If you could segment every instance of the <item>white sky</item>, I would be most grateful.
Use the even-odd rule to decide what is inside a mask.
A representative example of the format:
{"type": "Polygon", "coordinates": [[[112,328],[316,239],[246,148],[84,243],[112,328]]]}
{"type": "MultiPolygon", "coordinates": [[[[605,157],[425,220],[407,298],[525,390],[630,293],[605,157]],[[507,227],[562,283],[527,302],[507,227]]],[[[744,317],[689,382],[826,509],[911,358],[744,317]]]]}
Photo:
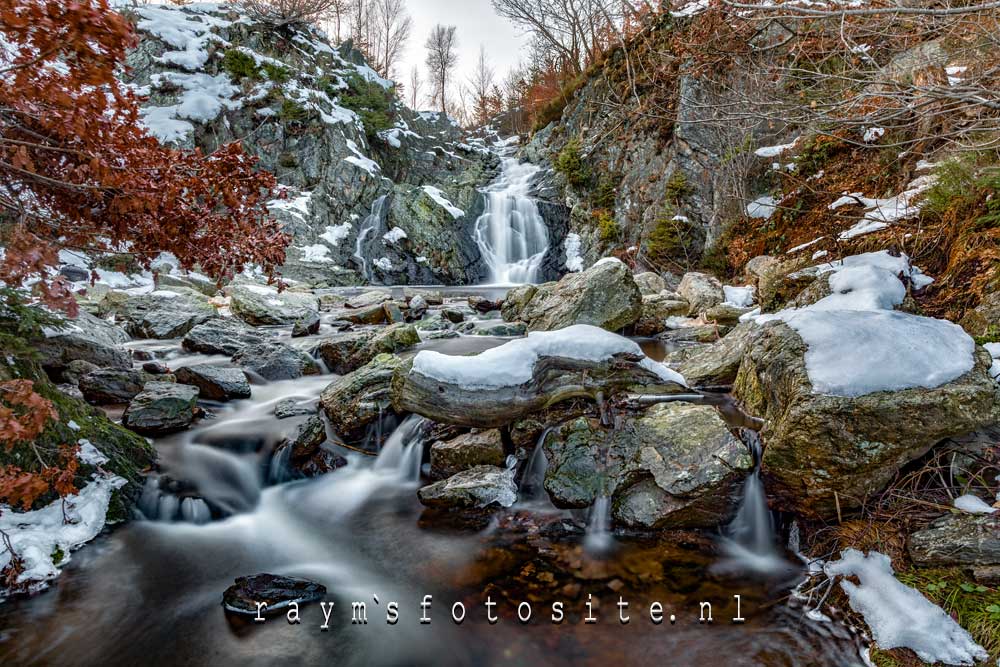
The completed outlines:
{"type": "MultiPolygon", "coordinates": [[[[408,83],[411,66],[416,63],[420,68],[422,79],[426,80],[424,61],[426,53],[424,45],[434,24],[455,25],[458,42],[458,62],[456,66],[457,79],[465,83],[470,76],[478,56],[480,45],[484,45],[489,59],[499,80],[505,76],[509,68],[518,64],[527,45],[527,37],[506,20],[496,15],[489,0],[407,0],[407,9],[413,20],[413,29],[401,62],[396,68],[396,76],[404,85],[408,83]]],[[[425,96],[429,91],[429,87],[425,82],[420,93],[425,96]]],[[[427,106],[426,99],[421,106],[427,106]]]]}

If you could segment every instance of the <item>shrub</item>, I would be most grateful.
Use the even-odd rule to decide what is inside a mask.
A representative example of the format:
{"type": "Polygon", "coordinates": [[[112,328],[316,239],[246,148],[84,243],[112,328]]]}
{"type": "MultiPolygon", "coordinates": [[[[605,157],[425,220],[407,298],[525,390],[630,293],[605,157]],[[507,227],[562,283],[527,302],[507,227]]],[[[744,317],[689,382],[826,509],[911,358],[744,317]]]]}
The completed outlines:
{"type": "Polygon", "coordinates": [[[581,142],[578,138],[571,138],[563,147],[556,157],[554,164],[556,171],[564,175],[571,186],[579,188],[589,185],[591,180],[591,169],[583,162],[581,142]]]}
{"type": "Polygon", "coordinates": [[[676,204],[683,196],[691,191],[691,188],[687,181],[685,173],[679,169],[676,169],[666,183],[665,194],[666,199],[669,204],[676,204]]]}
{"type": "Polygon", "coordinates": [[[339,100],[340,105],[356,112],[361,119],[367,135],[372,138],[380,131],[388,129],[392,126],[393,107],[395,99],[395,92],[391,89],[387,89],[376,83],[368,80],[356,73],[352,73],[346,79],[348,90],[340,93],[339,100]]]}
{"type": "Polygon", "coordinates": [[[620,230],[618,225],[612,213],[604,208],[594,211],[593,216],[598,228],[599,237],[602,241],[609,242],[615,241],[619,238],[620,230]]]}
{"type": "Polygon", "coordinates": [[[308,115],[308,110],[296,101],[288,99],[285,99],[282,103],[279,113],[279,118],[284,121],[294,122],[304,120],[308,115]]]}
{"type": "Polygon", "coordinates": [[[320,21],[332,11],[338,4],[337,0],[237,0],[236,6],[254,20],[278,27],[297,24],[308,24],[320,21]]]}
{"type": "Polygon", "coordinates": [[[621,175],[616,173],[602,173],[598,179],[591,198],[591,203],[594,207],[599,208],[610,209],[614,207],[616,196],[616,189],[621,180],[621,175]]]}
{"type": "Polygon", "coordinates": [[[647,253],[651,261],[658,265],[663,265],[673,262],[678,262],[689,267],[697,256],[701,239],[695,227],[685,218],[681,216],[674,216],[671,208],[667,207],[657,220],[656,224],[647,241],[647,253]]]}
{"type": "Polygon", "coordinates": [[[223,69],[228,73],[232,80],[237,81],[244,79],[250,79],[254,80],[260,78],[260,71],[253,57],[242,51],[235,48],[231,48],[226,51],[223,56],[222,65],[223,69]]]}
{"type": "Polygon", "coordinates": [[[277,84],[283,84],[289,80],[291,73],[289,69],[279,64],[266,62],[260,68],[268,78],[270,80],[277,84]]]}

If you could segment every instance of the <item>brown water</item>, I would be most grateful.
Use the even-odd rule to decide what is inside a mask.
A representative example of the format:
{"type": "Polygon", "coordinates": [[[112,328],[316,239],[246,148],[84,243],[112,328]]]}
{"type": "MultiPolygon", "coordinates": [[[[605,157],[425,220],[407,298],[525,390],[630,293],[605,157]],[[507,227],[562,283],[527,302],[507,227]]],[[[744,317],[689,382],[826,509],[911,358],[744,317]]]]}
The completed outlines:
{"type": "MultiPolygon", "coordinates": [[[[44,594],[0,604],[0,665],[266,664],[293,660],[308,664],[385,665],[618,665],[861,665],[858,643],[841,626],[811,622],[784,601],[801,573],[763,579],[713,573],[718,535],[677,532],[643,537],[615,534],[610,549],[596,555],[583,548],[587,513],[559,512],[536,500],[492,515],[466,516],[428,513],[416,499],[417,484],[407,470],[423,443],[403,441],[380,461],[345,450],[350,465],[317,479],[268,486],[271,447],[297,423],[271,417],[274,402],[290,395],[311,402],[333,376],[254,387],[254,399],[216,409],[217,415],[186,433],[157,441],[167,473],[190,482],[217,515],[207,525],[142,520],[117,528],[74,555],[57,583],[44,594]],[[260,625],[228,618],[220,605],[222,592],[236,577],[261,572],[305,577],[325,584],[335,605],[327,631],[319,605],[303,606],[300,625],[290,625],[279,615],[260,625]],[[366,601],[368,624],[351,624],[351,601],[366,601]],[[397,602],[401,620],[394,626],[385,622],[388,602],[397,602]],[[711,602],[714,623],[699,623],[700,602],[711,602]],[[464,603],[467,617],[459,626],[450,617],[454,602],[464,603]],[[419,623],[423,596],[432,595],[429,624],[419,623]],[[554,625],[550,618],[553,602],[563,602],[565,621],[554,625]],[[648,615],[652,603],[662,604],[664,621],[656,626],[648,615]],[[516,612],[523,601],[531,604],[531,620],[522,625],[516,612]],[[486,597],[496,603],[497,624],[487,623],[486,597]],[[736,596],[740,594],[743,623],[734,623],[736,596]],[[597,623],[584,622],[589,598],[597,623]],[[629,605],[620,611],[619,596],[629,605]]],[[[474,352],[503,341],[470,337],[431,343],[449,353],[474,352]]],[[[168,342],[163,353],[177,354],[168,342]]]]}

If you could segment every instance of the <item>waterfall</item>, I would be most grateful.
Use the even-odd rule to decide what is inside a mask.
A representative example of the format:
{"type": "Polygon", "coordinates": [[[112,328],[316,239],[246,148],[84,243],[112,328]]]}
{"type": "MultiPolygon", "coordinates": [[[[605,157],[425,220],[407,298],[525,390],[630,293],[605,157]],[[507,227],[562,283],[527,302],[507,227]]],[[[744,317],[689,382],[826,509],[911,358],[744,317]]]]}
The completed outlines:
{"type": "Polygon", "coordinates": [[[419,482],[424,443],[421,431],[425,419],[416,415],[410,415],[396,428],[386,441],[385,445],[377,457],[374,467],[375,472],[389,473],[398,477],[402,482],[415,483],[419,482]]]}
{"type": "Polygon", "coordinates": [[[534,450],[529,458],[521,478],[519,489],[520,501],[528,503],[547,501],[548,497],[544,489],[544,480],[547,467],[547,461],[544,451],[544,443],[552,428],[547,428],[543,432],[538,441],[534,450]]]}
{"type": "Polygon", "coordinates": [[[735,516],[725,530],[722,546],[727,558],[716,569],[726,571],[748,571],[769,574],[787,571],[790,565],[782,556],[778,548],[773,518],[767,503],[766,495],[760,474],[762,451],[760,439],[756,432],[743,429],[742,434],[752,453],[754,466],[744,483],[741,501],[735,516]]]}
{"type": "Polygon", "coordinates": [[[372,206],[370,214],[363,220],[358,230],[355,246],[354,256],[359,262],[361,266],[361,273],[365,280],[370,280],[370,272],[368,267],[368,263],[363,254],[363,246],[368,237],[381,223],[383,217],[385,202],[389,195],[382,195],[375,200],[372,206]]]}
{"type": "Polygon", "coordinates": [[[529,196],[532,180],[540,168],[529,163],[518,162],[515,158],[506,157],[502,159],[502,172],[498,179],[482,191],[486,200],[484,212],[476,221],[474,229],[475,240],[489,269],[489,282],[493,284],[520,284],[537,282],[539,270],[549,244],[547,230],[534,200],[529,196]]]}
{"type": "Polygon", "coordinates": [[[597,497],[591,507],[587,524],[584,542],[585,550],[596,553],[607,551],[612,545],[614,541],[610,531],[611,517],[611,506],[609,496],[602,494],[597,497]]]}

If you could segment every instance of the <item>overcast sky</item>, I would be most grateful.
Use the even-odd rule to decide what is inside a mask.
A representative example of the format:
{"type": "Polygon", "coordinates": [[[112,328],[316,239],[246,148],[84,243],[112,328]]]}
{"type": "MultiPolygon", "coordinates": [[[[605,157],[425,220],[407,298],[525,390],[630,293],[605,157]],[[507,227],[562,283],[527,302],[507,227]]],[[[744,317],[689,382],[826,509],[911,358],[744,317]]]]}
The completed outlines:
{"type": "MultiPolygon", "coordinates": [[[[500,80],[505,76],[509,68],[520,63],[522,49],[527,45],[527,38],[506,20],[496,15],[489,0],[406,0],[408,10],[413,19],[413,30],[401,63],[397,67],[397,76],[405,86],[409,81],[409,74],[413,63],[420,66],[422,78],[426,81],[424,44],[433,26],[438,23],[457,26],[458,50],[458,62],[456,69],[459,78],[464,84],[471,75],[481,44],[485,46],[486,52],[500,80]]],[[[429,86],[425,83],[422,89],[423,96],[429,92],[429,86]]]]}

